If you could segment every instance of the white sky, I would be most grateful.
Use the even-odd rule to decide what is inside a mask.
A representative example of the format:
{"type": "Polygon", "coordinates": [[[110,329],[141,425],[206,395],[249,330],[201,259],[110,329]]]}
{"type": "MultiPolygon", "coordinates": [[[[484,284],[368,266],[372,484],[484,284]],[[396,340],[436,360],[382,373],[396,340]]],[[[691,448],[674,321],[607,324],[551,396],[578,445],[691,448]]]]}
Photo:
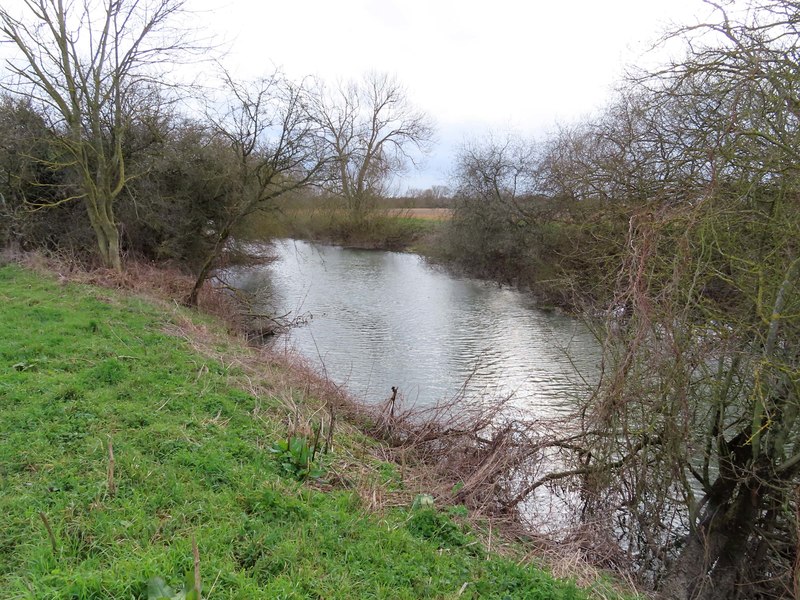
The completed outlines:
{"type": "Polygon", "coordinates": [[[583,116],[602,105],[627,65],[641,62],[643,50],[671,23],[695,22],[695,14],[708,15],[710,9],[699,0],[292,0],[259,2],[236,0],[190,0],[186,7],[197,12],[197,24],[202,30],[215,31],[231,50],[224,64],[243,77],[264,74],[278,65],[290,76],[316,75],[331,81],[357,77],[370,69],[393,74],[404,84],[412,101],[432,116],[438,127],[438,143],[421,172],[409,173],[397,185],[419,187],[445,182],[454,150],[467,137],[480,136],[490,129],[517,130],[525,134],[541,135],[559,122],[583,116]]]}
{"type": "MultiPolygon", "coordinates": [[[[644,50],[672,23],[690,23],[711,11],[701,0],[242,0],[187,0],[185,8],[192,13],[182,25],[196,29],[199,37],[213,36],[228,53],[224,63],[232,74],[245,78],[268,74],[278,67],[295,79],[313,75],[332,82],[358,77],[371,70],[397,75],[414,104],[428,113],[437,125],[437,144],[419,172],[409,172],[395,184],[397,191],[446,182],[456,147],[467,138],[479,137],[491,129],[541,137],[556,124],[583,116],[602,106],[627,65],[641,63],[644,50]]],[[[8,7],[19,7],[22,0],[0,0],[8,7]]]]}

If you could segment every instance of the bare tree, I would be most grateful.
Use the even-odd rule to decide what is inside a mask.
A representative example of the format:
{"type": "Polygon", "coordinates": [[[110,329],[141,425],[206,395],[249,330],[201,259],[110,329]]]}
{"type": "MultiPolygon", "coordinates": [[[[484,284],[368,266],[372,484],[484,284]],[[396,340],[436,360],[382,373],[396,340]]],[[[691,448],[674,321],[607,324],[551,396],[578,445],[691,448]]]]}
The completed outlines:
{"type": "Polygon", "coordinates": [[[606,335],[606,370],[602,386],[578,414],[585,435],[575,441],[573,464],[560,475],[581,482],[582,516],[606,524],[607,539],[615,537],[644,577],[671,599],[780,598],[796,595],[798,587],[798,482],[800,478],[800,354],[797,349],[800,338],[800,159],[800,73],[800,3],[790,0],[747,4],[745,11],[734,14],[717,5],[717,20],[677,32],[688,39],[685,59],[634,82],[641,113],[617,112],[587,126],[568,148],[581,166],[580,190],[616,201],[632,200],[622,263],[617,266],[617,294],[606,335]]]}
{"type": "Polygon", "coordinates": [[[320,125],[331,153],[334,157],[328,175],[331,189],[344,200],[348,208],[357,216],[362,216],[376,198],[385,193],[388,184],[393,176],[401,172],[414,162],[414,152],[426,152],[433,137],[433,126],[428,116],[411,105],[406,92],[396,79],[385,74],[369,73],[361,81],[351,81],[331,91],[321,84],[317,95],[310,107],[313,117],[320,125]]]}
{"type": "Polygon", "coordinates": [[[668,100],[639,86],[621,90],[599,115],[560,128],[544,145],[542,156],[541,181],[542,191],[553,197],[568,201],[585,202],[643,204],[657,199],[673,202],[689,200],[708,184],[709,160],[708,148],[716,145],[716,141],[703,136],[713,136],[718,129],[705,120],[709,116],[702,105],[685,96],[672,96],[668,100]]]}
{"type": "Polygon", "coordinates": [[[144,84],[154,81],[155,70],[177,52],[188,48],[184,35],[168,27],[169,22],[182,8],[183,0],[84,0],[77,2],[58,0],[24,0],[24,15],[17,17],[8,8],[0,8],[0,36],[14,47],[18,56],[7,61],[11,76],[3,85],[10,92],[26,96],[47,112],[60,132],[59,139],[63,154],[57,166],[73,168],[80,182],[80,192],[71,198],[83,200],[96,240],[101,260],[108,266],[121,270],[119,234],[114,212],[114,203],[130,177],[127,172],[123,144],[129,124],[137,111],[135,94],[144,84]]]}
{"type": "Polygon", "coordinates": [[[750,176],[752,184],[770,180],[794,170],[800,159],[800,80],[797,73],[797,65],[800,58],[800,2],[793,0],[755,0],[719,3],[706,0],[715,11],[715,19],[673,32],[670,37],[684,40],[688,51],[687,57],[656,72],[642,75],[636,80],[658,100],[668,100],[671,106],[682,106],[681,125],[689,134],[681,150],[697,159],[698,151],[704,154],[706,179],[712,187],[722,180],[744,183],[750,176]],[[760,162],[760,167],[755,169],[755,156],[760,162]]]}
{"type": "Polygon", "coordinates": [[[219,200],[224,206],[218,219],[207,226],[208,250],[186,303],[193,306],[197,304],[199,290],[216,265],[236,227],[252,213],[269,208],[274,201],[283,195],[315,183],[328,163],[327,148],[317,122],[310,117],[306,108],[310,100],[308,92],[303,86],[292,83],[279,73],[251,82],[238,82],[227,72],[223,75],[226,97],[208,116],[215,134],[227,146],[229,167],[222,180],[208,183],[219,188],[219,200]]]}
{"type": "Polygon", "coordinates": [[[466,142],[460,149],[456,158],[456,165],[452,176],[456,190],[455,194],[461,202],[476,203],[482,207],[483,212],[500,210],[506,214],[508,218],[515,220],[529,218],[533,212],[529,202],[539,191],[538,169],[539,163],[539,152],[535,142],[512,135],[498,136],[490,133],[484,140],[466,142]]]}

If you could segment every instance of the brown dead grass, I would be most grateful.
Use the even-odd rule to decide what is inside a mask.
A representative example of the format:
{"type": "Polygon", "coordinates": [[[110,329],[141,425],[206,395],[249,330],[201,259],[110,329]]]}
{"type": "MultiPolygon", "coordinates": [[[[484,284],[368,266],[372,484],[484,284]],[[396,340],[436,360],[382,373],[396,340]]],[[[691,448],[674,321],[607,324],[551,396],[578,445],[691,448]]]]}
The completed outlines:
{"type": "MultiPolygon", "coordinates": [[[[123,272],[101,267],[88,268],[79,261],[64,256],[46,256],[40,253],[32,252],[16,255],[13,260],[33,271],[56,276],[60,283],[74,282],[123,291],[163,306],[167,304],[173,306],[181,305],[191,289],[194,282],[193,277],[170,265],[131,260],[126,262],[123,272]]],[[[245,324],[235,300],[232,296],[206,283],[199,296],[198,311],[220,318],[231,332],[245,331],[245,324]]]]}
{"type": "Polygon", "coordinates": [[[416,218],[425,220],[444,221],[452,219],[452,209],[446,208],[403,208],[401,209],[390,209],[388,214],[392,216],[416,218]]]}

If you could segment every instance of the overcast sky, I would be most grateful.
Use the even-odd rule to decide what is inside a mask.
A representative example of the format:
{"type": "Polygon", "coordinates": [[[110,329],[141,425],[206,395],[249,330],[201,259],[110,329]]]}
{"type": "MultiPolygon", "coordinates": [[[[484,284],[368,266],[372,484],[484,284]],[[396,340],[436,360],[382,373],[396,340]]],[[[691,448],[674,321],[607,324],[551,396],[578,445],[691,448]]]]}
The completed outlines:
{"type": "MultiPolygon", "coordinates": [[[[467,138],[477,138],[490,131],[512,130],[541,138],[559,122],[569,122],[602,106],[628,64],[642,64],[643,54],[657,37],[673,23],[690,23],[711,13],[702,0],[222,0],[187,0],[185,7],[191,14],[182,25],[194,28],[201,37],[213,36],[221,48],[227,49],[226,68],[243,79],[268,74],[278,67],[294,79],[312,75],[332,82],[356,78],[371,70],[396,75],[414,104],[428,113],[437,125],[437,143],[421,171],[409,173],[396,183],[396,191],[445,183],[455,150],[467,138]]],[[[10,8],[21,6],[21,0],[0,0],[10,8]]]]}
{"type": "Polygon", "coordinates": [[[602,105],[627,65],[641,63],[644,50],[672,23],[686,23],[710,12],[700,0],[304,0],[260,2],[237,0],[189,0],[188,9],[197,11],[197,26],[219,34],[229,49],[227,67],[242,76],[258,76],[280,66],[289,76],[315,75],[331,81],[357,77],[370,70],[392,73],[404,84],[412,101],[432,116],[438,127],[438,144],[421,172],[408,174],[397,186],[423,187],[445,182],[453,152],[465,137],[477,137],[489,130],[516,130],[541,137],[556,124],[585,115],[602,105]]]}

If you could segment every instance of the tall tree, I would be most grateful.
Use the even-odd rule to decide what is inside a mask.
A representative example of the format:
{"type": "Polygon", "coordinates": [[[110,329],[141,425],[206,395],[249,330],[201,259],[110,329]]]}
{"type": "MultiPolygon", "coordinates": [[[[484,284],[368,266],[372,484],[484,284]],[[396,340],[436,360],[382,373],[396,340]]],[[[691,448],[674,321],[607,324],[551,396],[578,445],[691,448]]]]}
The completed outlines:
{"type": "Polygon", "coordinates": [[[330,152],[334,158],[330,165],[328,177],[333,192],[340,196],[355,216],[362,216],[373,204],[375,199],[385,193],[392,177],[406,169],[414,161],[415,153],[425,152],[433,137],[434,129],[428,115],[412,106],[404,89],[396,79],[386,74],[369,73],[359,81],[351,81],[332,90],[321,85],[310,108],[312,116],[320,125],[330,152]]]}
{"type": "Polygon", "coordinates": [[[328,149],[316,120],[311,118],[307,109],[310,102],[308,91],[301,85],[294,84],[277,72],[267,77],[249,82],[238,82],[228,73],[224,74],[226,98],[208,115],[214,134],[227,148],[228,169],[223,180],[216,182],[222,207],[217,216],[206,228],[207,248],[194,285],[187,299],[187,304],[196,306],[201,287],[216,265],[235,229],[245,219],[256,211],[268,209],[280,196],[316,183],[328,162],[328,149]]]}
{"type": "Polygon", "coordinates": [[[58,166],[73,168],[80,183],[80,193],[73,198],[82,200],[95,235],[99,254],[105,265],[121,270],[120,241],[113,205],[130,177],[126,167],[123,144],[129,125],[136,113],[137,90],[154,80],[158,67],[177,52],[188,48],[184,35],[168,27],[169,22],[182,8],[183,0],[83,0],[77,3],[58,0],[23,0],[24,14],[16,17],[7,7],[0,8],[0,36],[15,48],[17,56],[7,61],[11,76],[3,85],[10,92],[26,96],[46,111],[59,131],[62,157],[58,166]]]}

